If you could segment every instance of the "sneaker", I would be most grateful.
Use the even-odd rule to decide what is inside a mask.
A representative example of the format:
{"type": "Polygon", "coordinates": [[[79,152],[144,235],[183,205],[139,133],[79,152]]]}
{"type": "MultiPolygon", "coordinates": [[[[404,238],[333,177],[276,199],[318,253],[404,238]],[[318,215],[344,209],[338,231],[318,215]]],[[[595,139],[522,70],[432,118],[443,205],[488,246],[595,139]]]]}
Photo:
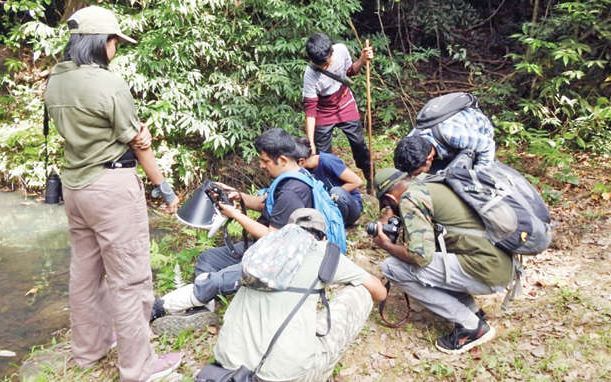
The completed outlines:
{"type": "Polygon", "coordinates": [[[181,314],[169,314],[157,319],[151,323],[151,328],[156,335],[165,335],[171,337],[179,336],[179,333],[185,330],[197,330],[211,326],[219,326],[219,321],[218,316],[214,313],[210,311],[204,306],[190,309],[189,311],[181,314]]]}
{"type": "Polygon", "coordinates": [[[175,352],[173,353],[168,353],[158,357],[153,363],[152,366],[151,375],[147,381],[150,382],[157,381],[171,374],[180,364],[182,360],[182,353],[175,352]]]}
{"type": "Polygon", "coordinates": [[[155,298],[155,300],[152,308],[150,320],[151,322],[157,319],[166,315],[167,315],[167,313],[164,308],[163,306],[164,302],[161,298],[155,298]]]}
{"type": "Polygon", "coordinates": [[[439,338],[436,342],[436,348],[442,352],[449,354],[461,354],[494,338],[495,334],[495,329],[489,326],[485,320],[480,319],[477,329],[471,330],[465,329],[462,325],[456,324],[453,330],[448,334],[439,338]]]}

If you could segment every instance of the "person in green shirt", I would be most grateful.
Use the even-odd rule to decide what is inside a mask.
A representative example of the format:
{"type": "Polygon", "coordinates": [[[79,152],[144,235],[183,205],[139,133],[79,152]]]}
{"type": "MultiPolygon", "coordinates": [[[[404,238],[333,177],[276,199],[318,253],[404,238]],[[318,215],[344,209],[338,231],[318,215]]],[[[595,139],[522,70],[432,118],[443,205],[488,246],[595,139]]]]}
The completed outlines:
{"type": "Polygon", "coordinates": [[[181,363],[181,353],[173,353],[157,356],[150,342],[148,316],[153,303],[152,276],[150,265],[148,218],[143,184],[134,170],[138,162],[163,197],[169,212],[175,212],[179,201],[156,164],[149,131],[138,119],[130,89],[122,78],[108,70],[108,64],[115,56],[119,42],[137,42],[121,32],[117,19],[111,11],[97,6],[90,6],[77,11],[67,21],[71,35],[64,52],[64,60],[52,68],[45,96],[45,105],[52,120],[64,140],[63,192],[70,233],[71,251],[69,294],[72,360],[81,367],[89,367],[106,355],[113,346],[118,345],[118,364],[121,381],[152,381],[166,376],[181,363]]]}
{"type": "Polygon", "coordinates": [[[436,346],[441,352],[453,354],[461,353],[492,339],[496,330],[487,323],[484,312],[478,307],[472,296],[491,294],[503,291],[511,279],[513,270],[511,257],[493,244],[483,235],[485,228],[479,217],[445,184],[426,182],[426,174],[413,179],[399,170],[387,168],[379,171],[374,181],[378,199],[383,208],[374,243],[392,255],[381,264],[383,274],[409,296],[436,314],[455,324],[452,332],[437,339],[436,346]],[[393,243],[383,231],[382,226],[394,214],[401,219],[403,229],[402,242],[393,243]],[[447,232],[439,233],[440,227],[445,227],[447,232]]]}

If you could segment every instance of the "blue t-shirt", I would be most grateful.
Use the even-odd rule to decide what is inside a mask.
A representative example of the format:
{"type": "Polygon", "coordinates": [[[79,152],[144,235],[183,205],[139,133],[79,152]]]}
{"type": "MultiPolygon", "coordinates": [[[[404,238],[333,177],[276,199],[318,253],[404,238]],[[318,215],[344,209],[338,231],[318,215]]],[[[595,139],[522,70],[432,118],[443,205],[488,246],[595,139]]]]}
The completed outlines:
{"type": "MultiPolygon", "coordinates": [[[[332,154],[324,152],[320,152],[319,157],[319,163],[317,167],[310,171],[315,178],[323,182],[326,190],[329,191],[334,187],[341,187],[345,182],[340,179],[340,175],[347,167],[343,161],[338,157],[332,154]]],[[[362,201],[360,192],[357,188],[350,192],[351,195],[358,203],[362,208],[362,201]]]]}

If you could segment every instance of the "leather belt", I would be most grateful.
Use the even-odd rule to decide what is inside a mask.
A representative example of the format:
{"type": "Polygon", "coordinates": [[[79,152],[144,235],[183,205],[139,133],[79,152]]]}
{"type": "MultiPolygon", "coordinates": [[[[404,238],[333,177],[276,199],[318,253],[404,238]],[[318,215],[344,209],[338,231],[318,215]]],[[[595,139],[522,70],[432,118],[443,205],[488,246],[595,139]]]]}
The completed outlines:
{"type": "Polygon", "coordinates": [[[127,168],[131,168],[136,167],[138,161],[134,159],[130,159],[128,160],[123,160],[111,161],[104,163],[104,167],[108,169],[127,168]]]}

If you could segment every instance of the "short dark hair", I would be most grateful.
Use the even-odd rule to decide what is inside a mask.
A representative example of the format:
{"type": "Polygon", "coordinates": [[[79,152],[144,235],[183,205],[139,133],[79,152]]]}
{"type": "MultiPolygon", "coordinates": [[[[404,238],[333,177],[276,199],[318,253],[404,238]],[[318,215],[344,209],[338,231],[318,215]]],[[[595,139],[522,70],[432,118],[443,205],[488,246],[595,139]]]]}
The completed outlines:
{"type": "Polygon", "coordinates": [[[279,157],[283,155],[297,161],[296,144],[294,138],[287,132],[279,128],[272,128],[263,132],[255,141],[255,147],[259,154],[265,152],[275,163],[279,157]]]}
{"type": "Polygon", "coordinates": [[[312,154],[312,153],[309,141],[307,138],[303,137],[297,137],[296,139],[295,137],[296,147],[296,158],[299,159],[306,159],[313,155],[312,154]]]}
{"type": "Polygon", "coordinates": [[[87,65],[96,64],[105,68],[109,65],[109,60],[106,49],[106,42],[115,35],[97,34],[71,34],[68,42],[64,50],[64,60],[67,61],[71,60],[78,65],[87,65]]]}
{"type": "Polygon", "coordinates": [[[314,64],[319,65],[324,64],[331,53],[333,44],[330,38],[326,34],[322,33],[313,33],[308,39],[306,43],[306,51],[309,58],[314,64]]]}
{"type": "Polygon", "coordinates": [[[428,156],[432,148],[432,144],[420,135],[413,135],[411,136],[406,136],[399,141],[394,152],[394,164],[396,168],[411,175],[414,171],[425,164],[428,156]]]}

